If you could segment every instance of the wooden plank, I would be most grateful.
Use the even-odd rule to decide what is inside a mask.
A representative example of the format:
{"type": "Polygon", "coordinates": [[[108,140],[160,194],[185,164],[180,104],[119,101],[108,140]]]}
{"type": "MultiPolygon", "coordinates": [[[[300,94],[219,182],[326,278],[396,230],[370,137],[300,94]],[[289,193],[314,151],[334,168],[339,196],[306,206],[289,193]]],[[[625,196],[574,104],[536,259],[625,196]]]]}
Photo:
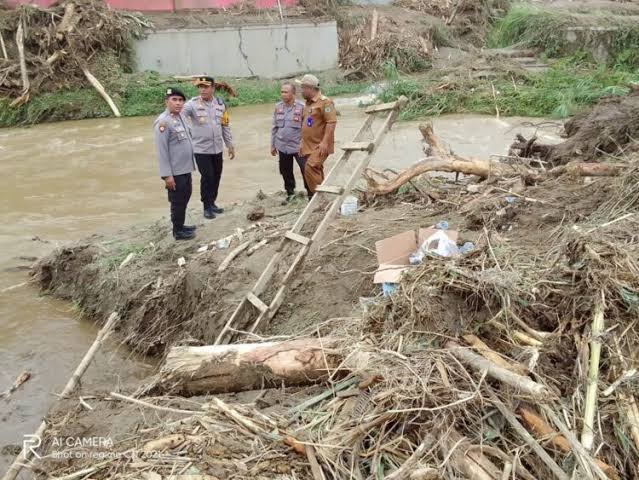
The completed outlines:
{"type": "Polygon", "coordinates": [[[275,315],[283,302],[287,285],[282,285],[278,290],[273,300],[266,311],[261,313],[251,327],[249,332],[253,333],[258,327],[265,318],[270,321],[275,315]]]}
{"type": "MultiPolygon", "coordinates": [[[[360,177],[363,171],[368,166],[374,154],[370,153],[361,160],[352,173],[344,187],[344,192],[341,197],[335,200],[320,223],[311,239],[313,243],[310,253],[316,253],[319,251],[320,241],[325,233],[329,225],[333,220],[344,198],[346,197],[360,177]]],[[[386,133],[390,128],[397,118],[398,114],[398,110],[394,110],[388,113],[386,120],[378,131],[375,137],[375,145],[379,144],[386,133]]],[[[407,101],[404,96],[397,103],[401,106],[405,105],[407,101]]]]}
{"type": "Polygon", "coordinates": [[[384,103],[370,106],[365,109],[365,113],[369,114],[378,112],[391,110],[395,110],[397,106],[397,102],[390,102],[388,103],[384,103]]]}
{"type": "MultiPolygon", "coordinates": [[[[321,195],[315,195],[300,215],[291,230],[296,233],[299,233],[312,213],[321,205],[321,195]]],[[[335,163],[328,173],[323,183],[330,185],[336,184],[341,170],[348,162],[353,152],[351,151],[342,152],[340,157],[335,163]]],[[[361,141],[365,135],[367,135],[375,119],[374,115],[370,115],[369,114],[358,131],[355,135],[353,141],[361,141]]]]}
{"type": "MultiPolygon", "coordinates": [[[[340,171],[349,160],[353,150],[343,152],[325,178],[326,189],[333,190],[329,193],[336,192],[336,187],[342,190],[339,198],[334,201],[310,240],[311,244],[315,239],[320,239],[324,234],[330,222],[334,217],[343,199],[350,191],[352,187],[370,161],[371,152],[360,162],[350,177],[346,187],[342,188],[333,186],[340,171]]],[[[310,249],[309,243],[304,243],[304,247],[300,251],[285,275],[282,284],[268,308],[264,311],[257,307],[261,312],[254,324],[251,331],[255,330],[264,318],[272,319],[283,302],[285,290],[296,269],[303,261],[310,249]]],[[[277,268],[288,252],[290,244],[285,242],[282,249],[278,250],[262,273],[251,292],[259,301],[263,303],[257,296],[263,292],[273,276],[277,268]]],[[[382,127],[378,132],[373,143],[373,148],[378,144],[397,117],[397,111],[407,104],[407,99],[403,97],[396,102],[368,107],[367,113],[389,110],[394,110],[389,115],[382,127]]],[[[320,195],[315,195],[298,218],[290,232],[295,235],[294,241],[298,241],[302,238],[307,239],[299,234],[310,216],[317,208],[321,206],[320,195]]],[[[249,301],[247,295],[238,306],[225,325],[217,339],[216,344],[220,343],[235,321],[240,315],[249,301]]],[[[352,143],[360,142],[370,144],[370,142],[362,142],[362,137],[368,133],[374,120],[374,115],[369,115],[356,134],[352,143]]],[[[291,238],[287,233],[286,238],[291,238]]],[[[313,250],[317,251],[314,245],[313,250]]]]}
{"type": "Polygon", "coordinates": [[[213,345],[218,345],[222,343],[225,339],[227,333],[231,327],[242,314],[246,306],[248,301],[245,296],[238,305],[218,335],[213,345]]]}
{"type": "Polygon", "coordinates": [[[264,290],[268,283],[271,279],[274,273],[276,268],[280,261],[287,252],[285,248],[274,255],[271,259],[252,289],[252,292],[256,295],[260,295],[264,290]]]}
{"type": "Polygon", "coordinates": [[[282,280],[282,284],[284,285],[288,284],[290,280],[294,274],[297,268],[303,261],[305,257],[310,250],[310,247],[306,246],[299,251],[295,258],[293,262],[290,266],[282,280]]]}
{"type": "Polygon", "coordinates": [[[261,312],[265,312],[268,308],[268,304],[267,306],[261,299],[251,292],[250,291],[247,295],[247,300],[261,312]]]}
{"type": "Polygon", "coordinates": [[[374,150],[375,146],[374,142],[347,142],[340,148],[345,151],[366,151],[370,153],[374,150]]]}
{"type": "Polygon", "coordinates": [[[322,184],[323,185],[319,185],[316,189],[316,192],[330,193],[333,194],[340,195],[343,193],[344,189],[343,187],[326,185],[322,184]]]}
{"type": "Polygon", "coordinates": [[[298,234],[292,231],[287,231],[285,235],[285,237],[291,240],[301,244],[305,246],[309,244],[311,241],[309,238],[298,234]]]}

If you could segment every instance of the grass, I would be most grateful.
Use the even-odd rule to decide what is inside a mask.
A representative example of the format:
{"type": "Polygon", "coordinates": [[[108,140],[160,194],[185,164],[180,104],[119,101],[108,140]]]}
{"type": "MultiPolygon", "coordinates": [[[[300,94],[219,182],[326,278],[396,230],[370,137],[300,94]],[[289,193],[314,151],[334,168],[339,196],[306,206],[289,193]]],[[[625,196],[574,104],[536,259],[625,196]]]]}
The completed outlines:
{"type": "Polygon", "coordinates": [[[573,114],[604,97],[612,95],[622,95],[628,93],[630,84],[639,82],[639,71],[623,67],[609,68],[603,65],[580,64],[573,59],[567,59],[556,64],[546,72],[537,74],[527,74],[516,78],[510,75],[499,75],[491,80],[470,80],[461,73],[458,79],[445,82],[436,77],[408,78],[400,78],[392,81],[382,95],[382,101],[391,101],[403,94],[410,99],[409,107],[402,113],[402,119],[409,120],[448,113],[466,113],[495,114],[497,106],[501,115],[527,116],[564,118],[573,114]]]}
{"type": "Polygon", "coordinates": [[[556,9],[549,10],[527,5],[519,5],[512,7],[504,17],[496,22],[488,33],[487,46],[496,47],[520,46],[542,50],[548,57],[557,57],[574,54],[579,45],[590,45],[593,51],[603,45],[608,54],[609,65],[625,64],[630,67],[639,67],[639,24],[633,19],[623,15],[616,15],[602,11],[585,14],[563,11],[556,9]],[[584,30],[575,31],[576,41],[569,41],[566,29],[570,27],[585,27],[584,30]],[[589,31],[588,27],[595,27],[601,31],[589,31]],[[601,28],[611,27],[602,33],[601,28]]]}
{"type": "Polygon", "coordinates": [[[137,260],[137,258],[146,253],[147,249],[150,245],[126,244],[117,247],[117,252],[113,255],[105,257],[101,260],[101,266],[108,271],[117,269],[120,265],[130,254],[134,254],[135,256],[133,260],[137,260]]]}
{"type": "MultiPolygon", "coordinates": [[[[11,108],[7,99],[0,99],[0,127],[20,126],[55,121],[107,117],[112,115],[110,109],[94,89],[87,88],[82,90],[66,91],[39,95],[26,104],[18,108],[11,108]]],[[[143,74],[128,75],[125,82],[120,80],[114,88],[107,87],[120,110],[123,117],[158,115],[164,108],[163,95],[168,86],[180,87],[188,97],[197,95],[197,89],[188,82],[171,82],[154,72],[147,72],[143,74]]],[[[280,82],[272,80],[231,79],[226,81],[236,89],[239,97],[227,99],[229,106],[235,106],[277,102],[279,98],[279,90],[280,82]]],[[[363,83],[328,80],[323,88],[325,94],[331,96],[341,96],[363,92],[368,85],[363,83]]]]}

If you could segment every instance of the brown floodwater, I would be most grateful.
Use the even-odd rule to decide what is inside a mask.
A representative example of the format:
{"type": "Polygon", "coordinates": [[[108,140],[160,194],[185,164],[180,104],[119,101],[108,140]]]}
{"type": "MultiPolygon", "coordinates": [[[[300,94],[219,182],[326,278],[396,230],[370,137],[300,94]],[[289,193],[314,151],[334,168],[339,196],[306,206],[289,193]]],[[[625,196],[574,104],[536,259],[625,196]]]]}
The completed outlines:
{"type": "MultiPolygon", "coordinates": [[[[151,128],[152,118],[136,118],[84,120],[34,126],[30,128],[0,129],[0,173],[6,182],[0,194],[0,393],[9,387],[22,371],[29,370],[34,376],[8,399],[0,399],[0,450],[6,445],[21,445],[24,434],[33,433],[98,332],[92,323],[82,319],[72,304],[41,295],[30,285],[6,291],[1,290],[28,280],[28,269],[34,258],[44,256],[60,245],[97,232],[104,233],[127,225],[164,218],[168,223],[168,205],[163,185],[157,174],[151,128]]],[[[283,189],[276,161],[269,153],[271,106],[264,105],[233,108],[231,119],[237,146],[237,159],[225,161],[219,204],[224,205],[253,198],[259,189],[268,193],[283,189]]],[[[459,154],[485,158],[493,154],[504,154],[517,131],[529,135],[536,130],[544,141],[557,141],[557,125],[530,119],[453,115],[435,119],[435,132],[459,154]]],[[[116,386],[122,379],[142,378],[151,368],[144,359],[134,358],[124,349],[110,344],[98,357],[87,373],[84,385],[116,386]]],[[[405,168],[423,156],[417,122],[397,123],[377,153],[373,165],[385,168],[405,168]]],[[[352,99],[338,99],[339,116],[337,142],[349,141],[365,116],[352,99]]],[[[189,214],[194,220],[200,217],[199,182],[195,181],[189,214]]],[[[0,471],[4,471],[12,456],[0,454],[0,471]]]]}

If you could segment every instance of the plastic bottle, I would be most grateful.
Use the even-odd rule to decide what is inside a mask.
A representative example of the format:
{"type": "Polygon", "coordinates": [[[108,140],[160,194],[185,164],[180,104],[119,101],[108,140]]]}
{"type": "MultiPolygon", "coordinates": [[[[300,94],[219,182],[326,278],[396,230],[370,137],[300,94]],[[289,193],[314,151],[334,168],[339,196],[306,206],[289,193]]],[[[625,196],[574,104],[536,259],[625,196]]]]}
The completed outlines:
{"type": "Polygon", "coordinates": [[[340,208],[340,212],[342,216],[355,215],[358,210],[358,201],[357,197],[353,196],[347,196],[344,200],[340,208]]]}

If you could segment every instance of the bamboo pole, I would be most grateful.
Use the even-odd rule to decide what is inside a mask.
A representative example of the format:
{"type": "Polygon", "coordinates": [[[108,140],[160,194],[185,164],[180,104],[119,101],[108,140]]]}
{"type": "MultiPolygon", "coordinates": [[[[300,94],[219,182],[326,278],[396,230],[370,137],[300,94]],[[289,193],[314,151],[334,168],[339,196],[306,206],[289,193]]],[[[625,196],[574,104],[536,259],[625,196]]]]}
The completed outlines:
{"type": "Polygon", "coordinates": [[[378,29],[379,17],[379,13],[376,8],[373,11],[371,25],[371,30],[370,39],[371,41],[375,39],[377,35],[378,29]]]}
{"type": "Polygon", "coordinates": [[[592,451],[594,440],[594,424],[597,402],[597,392],[599,373],[599,366],[601,350],[601,343],[600,336],[604,327],[604,294],[602,291],[601,296],[601,301],[596,304],[591,330],[590,355],[584,411],[584,420],[581,438],[581,443],[588,452],[592,451]]]}
{"type": "MultiPolygon", "coordinates": [[[[118,312],[113,312],[109,317],[107,321],[98,333],[96,338],[71,377],[62,392],[59,398],[65,398],[76,388],[81,378],[87,369],[94,356],[107,338],[120,318],[118,312]]],[[[15,480],[22,469],[31,456],[31,449],[24,446],[1,480],[15,480]]],[[[46,429],[46,422],[43,421],[33,436],[41,439],[46,429]]]]}
{"type": "Polygon", "coordinates": [[[1,47],[4,59],[5,60],[9,60],[3,36],[2,37],[1,29],[0,32],[0,47],[1,47]]]}
{"type": "Polygon", "coordinates": [[[98,92],[107,103],[111,109],[115,117],[122,117],[117,107],[102,85],[91,73],[86,67],[81,67],[84,74],[87,79],[91,84],[98,92]]]}

